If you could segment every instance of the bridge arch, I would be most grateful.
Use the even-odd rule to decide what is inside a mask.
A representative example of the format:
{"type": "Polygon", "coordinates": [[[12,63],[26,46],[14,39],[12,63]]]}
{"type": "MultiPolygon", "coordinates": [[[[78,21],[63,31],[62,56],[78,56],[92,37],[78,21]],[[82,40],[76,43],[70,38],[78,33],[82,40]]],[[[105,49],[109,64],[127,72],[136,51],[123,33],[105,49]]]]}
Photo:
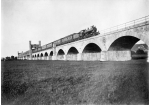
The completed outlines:
{"type": "Polygon", "coordinates": [[[79,53],[83,53],[84,48],[91,43],[94,44],[95,44],[95,47],[97,45],[101,50],[101,51],[105,50],[105,47],[100,38],[95,38],[97,39],[92,39],[84,42],[81,44],[81,48],[79,49],[79,53]]]}
{"type": "Polygon", "coordinates": [[[61,49],[60,49],[57,54],[58,55],[65,55],[64,51],[61,49]]]}
{"type": "Polygon", "coordinates": [[[36,54],[34,54],[34,56],[33,60],[36,60],[36,54]]]}
{"type": "Polygon", "coordinates": [[[101,54],[101,49],[97,44],[93,43],[88,43],[84,48],[82,52],[82,54],[81,59],[86,61],[87,60],[91,61],[90,60],[96,61],[94,60],[100,60],[101,54]]]}
{"type": "Polygon", "coordinates": [[[48,53],[46,51],[44,55],[46,58],[48,55],[48,53]]]}
{"type": "Polygon", "coordinates": [[[43,57],[43,53],[42,54],[41,52],[40,57],[43,57]]]}
{"type": "Polygon", "coordinates": [[[121,61],[129,60],[133,59],[133,52],[131,50],[134,45],[140,40],[142,40],[149,48],[149,37],[147,36],[147,32],[146,34],[144,33],[136,33],[131,30],[127,30],[126,32],[116,33],[110,38],[108,38],[109,40],[107,42],[107,49],[108,53],[107,56],[108,60],[112,60],[121,61]]]}
{"type": "Polygon", "coordinates": [[[41,59],[40,58],[39,59],[40,55],[41,54],[37,54],[37,60],[41,59]]]}
{"type": "Polygon", "coordinates": [[[94,43],[90,43],[86,45],[83,50],[82,53],[97,53],[101,52],[101,48],[96,44],[94,43]]]}
{"type": "Polygon", "coordinates": [[[135,44],[136,43],[141,39],[139,39],[133,36],[123,36],[121,37],[120,37],[114,40],[111,44],[108,49],[108,51],[121,51],[130,50],[135,44]]]}
{"type": "Polygon", "coordinates": [[[70,47],[68,50],[66,57],[66,60],[77,60],[77,54],[80,52],[74,47],[70,47]]]}
{"type": "Polygon", "coordinates": [[[46,52],[44,52],[44,60],[48,60],[48,53],[46,52]]]}
{"type": "Polygon", "coordinates": [[[53,56],[53,51],[51,51],[49,55],[52,56],[53,56]]]}
{"type": "MultiPolygon", "coordinates": [[[[131,43],[131,47],[133,45],[140,40],[142,40],[149,48],[149,36],[148,38],[149,34],[149,33],[146,32],[145,34],[145,32],[143,33],[138,32],[138,33],[130,31],[129,29],[127,32],[119,33],[113,35],[112,37],[108,38],[110,40],[107,40],[107,42],[106,46],[107,50],[112,50],[110,47],[114,45],[114,46],[118,44],[119,43],[120,44],[122,40],[123,44],[125,40],[130,43],[131,43]]],[[[124,46],[126,45],[122,44],[120,45],[124,45],[124,46]]]]}
{"type": "Polygon", "coordinates": [[[59,49],[59,51],[57,53],[57,60],[66,60],[65,52],[61,49],[59,49]]]}
{"type": "Polygon", "coordinates": [[[72,54],[78,54],[80,52],[74,47],[70,47],[67,53],[67,55],[72,54]]]}

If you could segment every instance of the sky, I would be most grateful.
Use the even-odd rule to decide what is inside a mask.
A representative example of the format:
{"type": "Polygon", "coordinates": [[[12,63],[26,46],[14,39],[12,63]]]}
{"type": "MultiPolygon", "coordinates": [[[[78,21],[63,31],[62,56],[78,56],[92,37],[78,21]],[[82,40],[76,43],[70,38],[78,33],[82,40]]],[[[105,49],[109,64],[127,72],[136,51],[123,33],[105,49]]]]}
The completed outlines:
{"type": "Polygon", "coordinates": [[[17,56],[18,52],[24,52],[29,50],[29,40],[33,44],[38,44],[39,41],[41,41],[41,45],[43,45],[51,42],[73,33],[76,33],[83,29],[85,29],[93,25],[95,25],[99,31],[117,25],[133,20],[139,18],[149,15],[149,0],[1,0],[1,57],[12,56],[12,55],[17,56]]]}

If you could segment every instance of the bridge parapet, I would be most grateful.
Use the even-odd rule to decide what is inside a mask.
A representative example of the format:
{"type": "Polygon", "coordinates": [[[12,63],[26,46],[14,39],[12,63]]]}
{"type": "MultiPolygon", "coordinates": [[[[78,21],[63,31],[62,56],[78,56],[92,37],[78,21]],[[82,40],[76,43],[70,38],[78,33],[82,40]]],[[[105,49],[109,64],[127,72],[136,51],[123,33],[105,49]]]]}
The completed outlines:
{"type": "Polygon", "coordinates": [[[100,31],[101,35],[104,35],[119,31],[128,29],[141,26],[144,25],[149,24],[149,15],[144,17],[143,17],[135,20],[124,23],[119,25],[108,28],[100,31]]]}

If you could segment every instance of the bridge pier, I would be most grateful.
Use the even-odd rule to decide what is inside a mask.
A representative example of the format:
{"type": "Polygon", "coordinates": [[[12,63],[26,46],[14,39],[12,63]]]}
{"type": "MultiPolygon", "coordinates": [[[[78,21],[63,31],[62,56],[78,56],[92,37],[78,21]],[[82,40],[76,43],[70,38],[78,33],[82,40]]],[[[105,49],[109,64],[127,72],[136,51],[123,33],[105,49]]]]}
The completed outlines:
{"type": "Polygon", "coordinates": [[[70,54],[66,55],[66,60],[70,60],[77,61],[77,54],[70,54]]]}
{"type": "Polygon", "coordinates": [[[51,60],[57,60],[56,57],[57,59],[56,55],[52,55],[54,56],[51,56],[51,60]]]}
{"type": "Polygon", "coordinates": [[[107,51],[107,55],[105,56],[107,56],[107,60],[110,61],[126,61],[131,60],[131,51],[127,50],[128,51],[107,51]]]}
{"type": "Polygon", "coordinates": [[[81,59],[82,53],[78,53],[77,56],[77,61],[83,60],[81,59]]]}
{"type": "Polygon", "coordinates": [[[44,60],[48,60],[48,57],[46,56],[44,56],[44,60]]]}
{"type": "Polygon", "coordinates": [[[66,56],[68,55],[64,55],[64,59],[62,60],[66,60],[66,56]]]}
{"type": "Polygon", "coordinates": [[[100,61],[107,61],[107,51],[101,51],[101,54],[100,61]]]}
{"type": "Polygon", "coordinates": [[[41,57],[39,57],[39,60],[41,60],[41,57]]]}
{"type": "Polygon", "coordinates": [[[84,61],[100,61],[101,53],[100,52],[98,53],[82,53],[82,58],[80,58],[84,61]]]}
{"type": "Polygon", "coordinates": [[[41,60],[45,60],[44,57],[41,57],[41,60]]]}
{"type": "Polygon", "coordinates": [[[56,58],[56,60],[66,60],[66,55],[57,55],[56,58]]]}
{"type": "Polygon", "coordinates": [[[32,60],[30,56],[28,59],[31,60],[32,60]]]}
{"type": "Polygon", "coordinates": [[[126,61],[131,60],[131,51],[127,50],[128,51],[101,51],[101,54],[100,61],[126,61]]]}

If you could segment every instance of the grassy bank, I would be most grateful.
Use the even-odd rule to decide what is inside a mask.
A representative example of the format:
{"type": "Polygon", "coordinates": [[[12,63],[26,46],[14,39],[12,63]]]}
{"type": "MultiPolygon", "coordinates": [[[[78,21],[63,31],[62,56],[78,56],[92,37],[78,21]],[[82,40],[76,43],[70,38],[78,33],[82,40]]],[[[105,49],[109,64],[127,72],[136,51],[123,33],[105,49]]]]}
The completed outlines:
{"type": "Polygon", "coordinates": [[[90,104],[111,104],[115,105],[124,104],[147,104],[149,99],[148,94],[148,83],[147,85],[148,75],[149,63],[143,60],[134,61],[120,62],[101,62],[97,61],[93,62],[86,62],[78,61],[80,62],[70,61],[12,61],[2,62],[2,104],[4,105],[8,104],[9,105],[63,105],[65,104],[70,105],[79,104],[77,105],[90,104]]]}

